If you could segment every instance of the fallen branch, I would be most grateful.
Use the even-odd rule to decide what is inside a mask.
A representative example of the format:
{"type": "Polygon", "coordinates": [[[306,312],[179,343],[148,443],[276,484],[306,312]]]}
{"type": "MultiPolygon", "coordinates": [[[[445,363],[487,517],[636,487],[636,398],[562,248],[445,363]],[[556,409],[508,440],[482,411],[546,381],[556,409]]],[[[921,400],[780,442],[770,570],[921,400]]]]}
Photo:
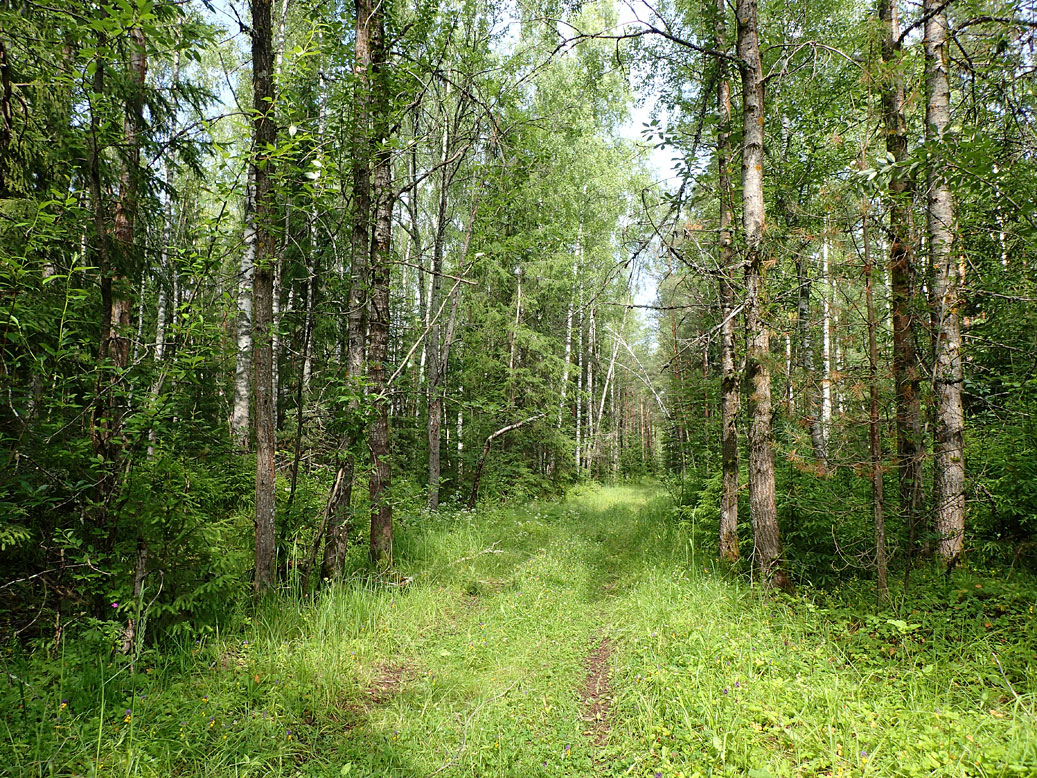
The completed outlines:
{"type": "Polygon", "coordinates": [[[462,562],[473,560],[479,556],[486,554],[500,554],[505,552],[497,547],[501,541],[498,540],[491,545],[490,547],[470,556],[463,557],[450,563],[450,567],[456,565],[462,562]]]}
{"type": "Polygon", "coordinates": [[[504,427],[490,434],[486,440],[477,465],[473,484],[469,499],[466,507],[469,511],[473,509],[476,501],[482,472],[486,458],[492,445],[493,440],[513,430],[532,422],[545,416],[544,412],[504,427]]]}
{"type": "Polygon", "coordinates": [[[461,744],[456,753],[445,763],[441,767],[429,774],[429,778],[438,774],[444,771],[454,764],[464,751],[467,745],[467,733],[470,725],[474,717],[485,704],[497,701],[502,698],[513,688],[517,685],[518,681],[516,681],[511,684],[499,694],[492,698],[480,702],[463,723],[462,732],[461,744]]]}

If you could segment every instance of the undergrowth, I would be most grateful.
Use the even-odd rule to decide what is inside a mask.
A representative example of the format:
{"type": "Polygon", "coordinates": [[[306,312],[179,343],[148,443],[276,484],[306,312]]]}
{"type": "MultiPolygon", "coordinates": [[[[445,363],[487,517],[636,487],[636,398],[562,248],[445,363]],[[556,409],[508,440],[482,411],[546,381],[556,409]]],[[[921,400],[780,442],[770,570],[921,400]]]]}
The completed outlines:
{"type": "Polygon", "coordinates": [[[714,567],[698,536],[657,487],[581,488],[564,502],[412,518],[398,532],[397,567],[390,579],[360,573],[310,601],[290,593],[263,603],[230,631],[143,652],[132,667],[110,649],[115,636],[99,633],[65,640],[57,647],[6,646],[0,773],[20,776],[650,776],[1027,776],[1037,774],[1034,709],[1037,692],[1037,657],[1032,588],[1025,580],[1006,584],[967,571],[951,580],[916,581],[910,596],[881,611],[872,606],[868,585],[775,598],[714,567]],[[610,638],[613,700],[604,745],[595,745],[580,697],[586,655],[605,637],[610,638]]]}

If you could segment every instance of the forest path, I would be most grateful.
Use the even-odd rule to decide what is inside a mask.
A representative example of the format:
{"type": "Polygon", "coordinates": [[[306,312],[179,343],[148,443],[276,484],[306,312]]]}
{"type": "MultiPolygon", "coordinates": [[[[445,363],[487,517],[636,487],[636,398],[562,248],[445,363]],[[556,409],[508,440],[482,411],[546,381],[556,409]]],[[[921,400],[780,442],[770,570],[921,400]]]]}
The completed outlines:
{"type": "MultiPolygon", "coordinates": [[[[271,600],[243,631],[192,649],[167,667],[123,678],[132,692],[95,716],[71,700],[79,754],[100,754],[107,773],[131,776],[244,776],[404,778],[549,778],[599,776],[648,778],[918,776],[1035,775],[1031,713],[1006,697],[998,676],[974,677],[952,656],[924,655],[921,642],[909,647],[893,621],[869,616],[869,629],[807,603],[762,595],[733,577],[714,574],[659,485],[581,488],[565,501],[413,518],[398,527],[396,582],[346,581],[312,603],[271,600]],[[976,769],[1003,765],[1008,758],[1018,771],[976,769]]],[[[77,756],[63,775],[93,775],[77,756]]]]}
{"type": "Polygon", "coordinates": [[[346,585],[303,615],[303,624],[273,629],[269,638],[293,632],[298,637],[254,652],[269,659],[269,673],[291,678],[290,685],[304,690],[299,719],[292,726],[297,763],[323,766],[317,774],[379,776],[566,776],[623,774],[631,762],[618,763],[615,732],[630,733],[616,715],[611,678],[618,605],[629,607],[632,588],[647,575],[669,578],[674,567],[674,528],[669,519],[670,499],[658,484],[581,489],[565,501],[426,518],[400,529],[396,553],[400,579],[412,579],[406,586],[389,588],[346,585]]]}

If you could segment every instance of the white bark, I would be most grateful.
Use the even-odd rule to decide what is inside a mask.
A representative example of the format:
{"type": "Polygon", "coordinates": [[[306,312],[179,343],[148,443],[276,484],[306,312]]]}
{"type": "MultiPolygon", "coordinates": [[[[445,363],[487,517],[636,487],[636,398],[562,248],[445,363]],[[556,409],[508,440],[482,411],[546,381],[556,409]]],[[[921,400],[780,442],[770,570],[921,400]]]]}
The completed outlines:
{"type": "Polygon", "coordinates": [[[579,252],[582,248],[578,245],[573,263],[573,286],[571,290],[566,319],[566,330],[565,353],[556,428],[561,430],[563,421],[563,411],[566,403],[570,372],[570,364],[571,360],[574,310],[576,293],[576,281],[579,269],[579,252]]]}
{"type": "Polygon", "coordinates": [[[826,450],[828,446],[832,416],[832,348],[831,337],[832,321],[831,300],[832,288],[829,270],[829,242],[826,234],[822,240],[822,309],[823,315],[822,330],[822,357],[823,361],[821,427],[826,450]]]}
{"type": "Polygon", "coordinates": [[[577,343],[577,359],[578,363],[577,378],[577,389],[575,401],[576,410],[575,427],[575,463],[578,472],[582,464],[581,436],[582,432],[582,410],[584,379],[584,342],[583,331],[584,327],[583,294],[583,280],[581,276],[578,283],[579,321],[577,343]]]}
{"type": "Polygon", "coordinates": [[[251,173],[246,186],[245,207],[244,246],[238,274],[237,305],[238,309],[236,343],[237,352],[233,396],[232,413],[230,423],[232,436],[240,448],[247,449],[249,444],[250,418],[250,389],[252,342],[252,292],[256,247],[256,229],[254,211],[254,189],[251,173]]]}
{"type": "Polygon", "coordinates": [[[927,17],[924,34],[927,104],[926,109],[926,139],[929,144],[927,234],[931,261],[932,293],[931,302],[935,327],[935,362],[933,372],[933,394],[936,408],[934,458],[935,529],[938,534],[937,554],[949,570],[958,563],[964,550],[965,506],[964,419],[961,393],[963,378],[959,308],[960,271],[954,257],[955,225],[955,204],[938,145],[944,143],[951,120],[947,18],[943,6],[932,0],[925,0],[924,10],[927,17]]]}
{"type": "Polygon", "coordinates": [[[594,377],[594,369],[596,346],[596,333],[595,310],[592,303],[589,314],[587,351],[588,349],[586,387],[587,391],[586,404],[586,419],[587,427],[584,451],[584,467],[589,469],[592,464],[593,451],[592,447],[595,439],[594,398],[595,394],[594,377]]]}

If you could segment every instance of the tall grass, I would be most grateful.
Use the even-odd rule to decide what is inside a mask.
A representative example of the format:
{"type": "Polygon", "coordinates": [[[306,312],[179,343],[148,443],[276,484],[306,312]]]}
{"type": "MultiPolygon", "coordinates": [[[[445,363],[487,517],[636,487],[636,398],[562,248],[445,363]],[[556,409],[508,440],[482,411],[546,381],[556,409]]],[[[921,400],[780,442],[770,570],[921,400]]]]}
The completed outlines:
{"type": "Polygon", "coordinates": [[[0,773],[14,775],[233,776],[754,776],[992,776],[1037,774],[1033,716],[1035,679],[1019,675],[1023,659],[1000,672],[990,659],[1002,636],[937,628],[920,613],[901,623],[885,614],[840,612],[805,599],[772,598],[714,570],[697,549],[694,528],[674,520],[665,493],[652,485],[580,489],[563,502],[410,519],[397,539],[397,572],[387,581],[363,574],[333,586],[311,602],[295,595],[267,601],[230,633],[163,653],[145,653],[133,675],[97,641],[68,644],[58,656],[8,654],[0,773]],[[613,703],[606,745],[594,745],[580,700],[585,657],[604,636],[610,637],[613,703]]]}

